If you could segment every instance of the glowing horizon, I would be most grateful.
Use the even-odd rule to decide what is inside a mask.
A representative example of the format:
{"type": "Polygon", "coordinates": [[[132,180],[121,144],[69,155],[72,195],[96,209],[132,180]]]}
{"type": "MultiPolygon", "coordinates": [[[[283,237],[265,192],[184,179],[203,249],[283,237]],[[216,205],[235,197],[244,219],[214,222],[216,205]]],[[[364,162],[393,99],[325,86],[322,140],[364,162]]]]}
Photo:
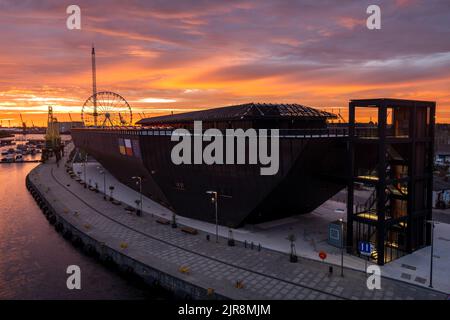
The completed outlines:
{"type": "Polygon", "coordinates": [[[430,5],[414,0],[377,1],[382,9],[382,30],[370,31],[365,27],[367,0],[337,3],[331,0],[287,2],[268,0],[217,1],[127,2],[110,1],[102,2],[77,1],[82,13],[82,30],[66,29],[66,4],[48,0],[39,3],[29,2],[25,5],[5,0],[0,6],[0,39],[4,45],[0,49],[0,68],[3,77],[0,83],[0,118],[2,126],[20,126],[20,112],[28,126],[45,124],[48,105],[52,105],[59,121],[79,120],[83,103],[92,94],[90,44],[95,43],[97,58],[97,91],[113,91],[123,96],[133,108],[134,121],[143,117],[253,102],[298,103],[324,110],[339,112],[345,117],[349,99],[385,97],[437,101],[437,122],[450,122],[450,42],[442,40],[450,37],[450,2],[438,1],[430,5]]]}

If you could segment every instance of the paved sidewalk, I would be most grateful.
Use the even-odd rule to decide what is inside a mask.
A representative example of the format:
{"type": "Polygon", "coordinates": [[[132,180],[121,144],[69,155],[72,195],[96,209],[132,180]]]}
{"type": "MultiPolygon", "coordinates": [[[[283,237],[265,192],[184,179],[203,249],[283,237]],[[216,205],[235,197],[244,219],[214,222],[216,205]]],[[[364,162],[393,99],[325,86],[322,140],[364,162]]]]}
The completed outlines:
{"type": "MultiPolygon", "coordinates": [[[[338,269],[341,262],[341,254],[340,249],[329,245],[327,241],[328,224],[341,218],[346,221],[346,204],[339,202],[330,199],[321,206],[310,213],[254,225],[247,225],[238,229],[233,229],[234,238],[242,242],[260,244],[265,248],[289,254],[289,242],[286,238],[290,234],[295,234],[297,254],[305,258],[320,261],[318,255],[319,251],[325,251],[327,255],[326,263],[334,264],[338,269]]],[[[387,277],[427,288],[429,283],[430,247],[426,247],[406,256],[391,262],[381,267],[382,275],[387,277]]],[[[450,293],[450,278],[447,270],[450,265],[450,224],[441,223],[436,225],[435,231],[434,266],[433,270],[434,288],[445,293],[450,293]]],[[[106,180],[107,190],[110,185],[115,186],[114,197],[131,206],[135,206],[135,200],[140,198],[136,191],[121,183],[114,177],[106,171],[106,180]]],[[[144,211],[170,220],[172,215],[171,211],[148,198],[144,197],[143,205],[144,211]]],[[[98,168],[100,164],[96,162],[88,162],[86,166],[86,178],[93,185],[98,184],[100,190],[103,190],[103,176],[98,168]]],[[[210,223],[179,216],[176,218],[182,224],[213,234],[215,233],[215,225],[210,223]]],[[[358,257],[344,253],[344,266],[361,271],[365,271],[365,261],[358,257]]],[[[82,172],[80,178],[84,178],[83,169],[81,164],[74,163],[75,172],[82,172]]],[[[228,228],[219,226],[219,234],[225,238],[228,234],[228,228]]]]}
{"type": "Polygon", "coordinates": [[[382,290],[367,290],[365,273],[346,269],[344,278],[340,277],[336,267],[334,276],[328,277],[328,266],[316,261],[300,258],[298,263],[290,263],[288,255],[271,250],[264,249],[260,251],[243,247],[240,242],[234,247],[226,246],[226,239],[222,238],[218,244],[213,241],[207,241],[203,231],[194,236],[155,222],[155,218],[148,214],[138,217],[126,213],[123,206],[117,206],[103,199],[102,195],[85,189],[78,183],[67,175],[63,165],[57,168],[55,164],[49,163],[38,166],[29,176],[45,195],[58,212],[62,213],[66,219],[93,237],[131,257],[184,280],[205,288],[212,288],[218,293],[234,299],[412,299],[445,299],[447,295],[427,289],[393,280],[382,278],[382,290]],[[189,267],[189,274],[178,272],[181,266],[189,267]],[[242,281],[244,287],[240,289],[235,287],[236,281],[242,281]],[[123,243],[127,243],[127,248],[122,249],[123,243]]]}

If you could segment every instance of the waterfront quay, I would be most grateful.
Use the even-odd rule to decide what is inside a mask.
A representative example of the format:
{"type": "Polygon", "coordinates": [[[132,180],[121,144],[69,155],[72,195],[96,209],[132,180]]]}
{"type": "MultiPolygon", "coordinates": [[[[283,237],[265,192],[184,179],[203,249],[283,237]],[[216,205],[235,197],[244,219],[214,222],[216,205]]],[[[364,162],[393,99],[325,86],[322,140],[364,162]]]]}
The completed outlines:
{"type": "Polygon", "coordinates": [[[90,190],[69,176],[63,164],[57,166],[53,160],[38,166],[28,175],[27,184],[49,219],[67,240],[128,272],[136,274],[148,283],[161,286],[186,299],[369,299],[403,300],[412,299],[447,299],[445,294],[426,288],[382,277],[380,290],[368,290],[366,283],[367,278],[366,273],[346,268],[341,278],[338,267],[334,266],[334,273],[329,275],[329,265],[316,261],[299,257],[297,263],[290,263],[288,254],[267,249],[247,246],[237,240],[234,246],[229,246],[226,238],[221,237],[216,244],[214,234],[208,234],[202,231],[192,234],[179,223],[175,229],[171,224],[160,223],[162,219],[146,211],[140,217],[125,210],[127,205],[115,203],[104,199],[102,193],[90,190]]]}

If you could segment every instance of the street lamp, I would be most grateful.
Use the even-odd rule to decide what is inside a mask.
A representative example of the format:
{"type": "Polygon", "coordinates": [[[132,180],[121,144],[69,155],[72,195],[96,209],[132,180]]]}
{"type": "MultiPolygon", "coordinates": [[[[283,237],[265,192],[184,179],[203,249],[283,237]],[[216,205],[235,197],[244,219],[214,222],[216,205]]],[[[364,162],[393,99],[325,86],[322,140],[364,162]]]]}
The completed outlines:
{"type": "Polygon", "coordinates": [[[215,213],[216,231],[216,243],[220,242],[218,240],[218,204],[217,205],[218,199],[218,192],[216,191],[207,191],[206,193],[210,195],[212,195],[211,201],[215,204],[215,213]]]}
{"type": "MultiPolygon", "coordinates": [[[[103,176],[104,188],[104,194],[103,199],[105,200],[107,199],[106,194],[106,174],[105,170],[100,170],[100,174],[104,175],[103,176]]],[[[98,167],[96,168],[100,169],[102,168],[98,167]]]]}
{"type": "Polygon", "coordinates": [[[433,220],[427,220],[427,223],[429,223],[431,227],[431,245],[430,264],[430,276],[429,287],[432,288],[433,288],[432,280],[433,274],[433,264],[434,246],[434,230],[435,224],[433,220]]]}
{"type": "Polygon", "coordinates": [[[139,183],[140,202],[140,211],[138,215],[142,214],[142,204],[143,206],[142,201],[143,201],[142,190],[142,177],[138,176],[133,176],[132,179],[136,179],[139,180],[135,183],[139,183]]]}
{"type": "Polygon", "coordinates": [[[343,269],[344,267],[344,232],[344,228],[343,219],[341,218],[338,220],[340,221],[341,231],[341,277],[344,277],[343,269]]]}

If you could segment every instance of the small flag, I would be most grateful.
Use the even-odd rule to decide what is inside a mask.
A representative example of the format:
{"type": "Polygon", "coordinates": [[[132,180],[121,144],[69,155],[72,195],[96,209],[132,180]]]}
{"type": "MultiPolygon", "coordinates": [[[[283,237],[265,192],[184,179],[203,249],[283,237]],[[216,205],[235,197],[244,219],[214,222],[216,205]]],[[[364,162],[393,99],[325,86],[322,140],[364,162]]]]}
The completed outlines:
{"type": "Polygon", "coordinates": [[[118,140],[119,146],[119,150],[120,154],[125,155],[126,155],[126,152],[124,139],[120,138],[118,140]]]}
{"type": "Polygon", "coordinates": [[[132,146],[134,154],[135,157],[140,158],[141,156],[139,141],[140,140],[134,139],[132,141],[132,146]]]}
{"type": "Polygon", "coordinates": [[[126,154],[127,156],[131,156],[133,155],[133,151],[131,141],[130,139],[126,139],[124,140],[125,142],[125,146],[126,154]]]}

